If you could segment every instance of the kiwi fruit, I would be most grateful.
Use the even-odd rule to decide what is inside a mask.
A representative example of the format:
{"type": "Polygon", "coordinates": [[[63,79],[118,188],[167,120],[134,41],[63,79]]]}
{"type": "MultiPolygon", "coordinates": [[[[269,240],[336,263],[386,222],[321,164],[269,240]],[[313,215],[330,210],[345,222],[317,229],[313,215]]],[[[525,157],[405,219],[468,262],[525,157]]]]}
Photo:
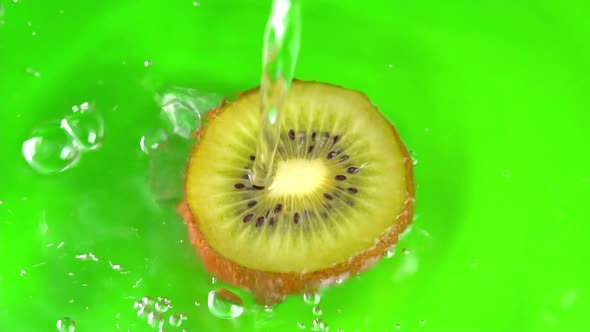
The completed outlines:
{"type": "Polygon", "coordinates": [[[274,304],[289,294],[311,291],[357,274],[373,265],[396,243],[400,234],[413,219],[414,189],[411,158],[393,126],[380,113],[364,94],[326,83],[294,81],[285,102],[280,121],[280,137],[274,162],[272,180],[263,187],[252,185],[248,175],[255,159],[260,115],[259,109],[260,89],[254,89],[241,94],[237,99],[209,113],[207,126],[199,133],[199,140],[192,151],[186,176],[185,189],[186,197],[179,210],[187,225],[192,242],[207,270],[223,282],[251,290],[259,303],[274,304]]]}

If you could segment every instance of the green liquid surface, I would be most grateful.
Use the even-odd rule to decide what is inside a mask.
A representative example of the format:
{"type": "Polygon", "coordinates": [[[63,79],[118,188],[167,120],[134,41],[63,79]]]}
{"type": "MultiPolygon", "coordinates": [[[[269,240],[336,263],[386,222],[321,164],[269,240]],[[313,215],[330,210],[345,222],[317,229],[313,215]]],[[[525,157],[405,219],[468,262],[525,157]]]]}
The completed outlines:
{"type": "MultiPolygon", "coordinates": [[[[182,177],[192,141],[179,135],[192,128],[166,129],[171,117],[162,113],[163,92],[189,88],[217,97],[258,86],[263,33],[271,1],[60,1],[0,1],[0,329],[14,331],[157,331],[162,323],[167,331],[292,331],[310,330],[349,331],[582,331],[587,327],[590,296],[586,266],[590,252],[587,245],[590,190],[589,126],[590,26],[588,5],[583,1],[498,1],[489,3],[425,1],[303,1],[301,46],[295,78],[324,81],[363,91],[395,125],[416,159],[417,209],[413,226],[390,255],[369,271],[314,295],[295,295],[270,310],[256,305],[248,294],[214,280],[204,270],[173,207],[182,195],[182,177]],[[23,145],[35,128],[66,119],[76,124],[71,107],[89,102],[99,119],[71,129],[88,143],[80,155],[64,154],[76,163],[62,172],[42,175],[23,158],[23,145]],[[228,302],[218,295],[226,288],[242,298],[242,304],[228,302]],[[105,127],[103,140],[88,136],[90,124],[105,127]]],[[[174,119],[191,117],[175,104],[174,119]]],[[[50,132],[46,137],[67,137],[50,132]]]]}

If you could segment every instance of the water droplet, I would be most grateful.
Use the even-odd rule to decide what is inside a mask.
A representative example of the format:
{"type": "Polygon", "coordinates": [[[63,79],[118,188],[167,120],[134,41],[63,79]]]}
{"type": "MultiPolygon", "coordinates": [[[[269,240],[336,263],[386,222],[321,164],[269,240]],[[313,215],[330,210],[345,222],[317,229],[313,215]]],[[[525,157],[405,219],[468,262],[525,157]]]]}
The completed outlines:
{"type": "Polygon", "coordinates": [[[165,323],[165,319],[161,313],[157,312],[150,312],[147,316],[147,321],[149,325],[153,328],[159,328],[159,329],[163,328],[163,327],[165,323]]]}
{"type": "Polygon", "coordinates": [[[307,328],[306,327],[306,325],[302,322],[298,322],[297,324],[298,328],[303,329],[307,328]]]}
{"type": "Polygon", "coordinates": [[[312,310],[312,314],[316,316],[321,316],[323,312],[320,306],[314,306],[312,310]]]}
{"type": "Polygon", "coordinates": [[[504,177],[509,177],[510,175],[510,173],[509,172],[505,172],[503,173],[504,177]]]}
{"type": "Polygon", "coordinates": [[[403,248],[402,251],[402,253],[407,255],[408,254],[410,253],[409,249],[405,248],[403,248]]]}
{"type": "Polygon", "coordinates": [[[186,315],[184,314],[174,314],[169,317],[169,324],[174,327],[179,327],[181,326],[183,321],[187,319],[186,315]]]}
{"type": "Polygon", "coordinates": [[[409,153],[412,160],[413,165],[417,165],[418,164],[417,153],[415,151],[411,150],[409,150],[409,153]]]}
{"type": "Polygon", "coordinates": [[[31,167],[41,174],[50,174],[64,171],[76,165],[79,160],[81,154],[75,143],[67,133],[56,125],[52,125],[34,130],[28,139],[23,143],[22,152],[24,157],[31,167]]]}
{"type": "Polygon", "coordinates": [[[472,261],[471,264],[472,267],[475,267],[476,266],[476,262],[474,261],[472,261]]]}
{"type": "Polygon", "coordinates": [[[391,68],[389,69],[394,68],[394,64],[388,64],[388,68],[391,68]]]}
{"type": "Polygon", "coordinates": [[[321,297],[320,297],[319,293],[315,292],[316,293],[304,293],[303,298],[304,302],[310,305],[316,305],[320,303],[320,301],[321,297]]]}
{"type": "Polygon", "coordinates": [[[194,302],[195,306],[199,307],[201,305],[200,302],[196,301],[194,302]]]}
{"type": "Polygon", "coordinates": [[[199,2],[195,1],[193,2],[193,6],[195,6],[195,7],[199,6],[199,2]]]}
{"type": "Polygon", "coordinates": [[[171,301],[170,299],[163,297],[158,297],[154,307],[155,307],[156,311],[161,312],[165,312],[171,308],[172,308],[171,301]]]}
{"type": "Polygon", "coordinates": [[[328,327],[326,323],[320,318],[315,318],[313,321],[313,323],[311,329],[313,331],[328,331],[328,327]]]}
{"type": "Polygon", "coordinates": [[[214,316],[225,319],[232,319],[238,317],[242,314],[244,310],[241,298],[235,294],[227,290],[223,289],[218,289],[210,292],[208,296],[208,306],[210,311],[214,316]]]}
{"type": "Polygon", "coordinates": [[[23,277],[27,274],[27,271],[23,269],[21,269],[20,276],[23,277]]]}
{"type": "Polygon", "coordinates": [[[267,312],[272,312],[272,307],[267,305],[266,304],[263,308],[264,311],[267,312]]]}
{"type": "Polygon", "coordinates": [[[35,77],[40,77],[41,75],[41,73],[40,72],[35,70],[32,68],[26,68],[26,72],[34,76],[35,77]]]}
{"type": "Polygon", "coordinates": [[[397,329],[400,329],[401,328],[400,324],[396,324],[393,326],[397,329]]]}
{"type": "Polygon", "coordinates": [[[78,149],[85,151],[97,149],[102,144],[104,137],[104,122],[102,118],[99,114],[92,111],[84,111],[75,113],[64,118],[61,122],[61,127],[76,141],[78,149]]]}
{"type": "Polygon", "coordinates": [[[141,149],[144,153],[149,154],[153,150],[158,148],[161,143],[165,141],[167,137],[163,130],[158,129],[149,132],[142,136],[140,140],[140,145],[141,149]]]}
{"type": "Polygon", "coordinates": [[[75,257],[78,259],[83,260],[87,260],[98,261],[99,259],[92,253],[87,253],[89,254],[84,254],[76,255],[75,257]]]}
{"type": "Polygon", "coordinates": [[[423,324],[424,326],[425,322],[424,320],[420,320],[419,322],[422,326],[423,324]]]}
{"type": "Polygon", "coordinates": [[[144,66],[147,67],[148,67],[152,66],[153,62],[150,60],[145,60],[144,62],[144,66]]]}
{"type": "Polygon", "coordinates": [[[393,257],[395,254],[396,250],[395,245],[393,246],[387,250],[384,256],[388,259],[393,257]]]}
{"type": "Polygon", "coordinates": [[[216,284],[217,281],[215,277],[212,277],[211,280],[211,284],[214,284],[212,285],[216,284]]]}
{"type": "Polygon", "coordinates": [[[179,100],[174,100],[167,103],[162,106],[163,115],[168,121],[168,125],[171,126],[170,130],[177,135],[185,138],[189,138],[201,127],[201,116],[199,112],[191,107],[189,104],[179,100]]]}
{"type": "Polygon", "coordinates": [[[75,321],[72,319],[68,317],[61,318],[63,319],[58,320],[56,325],[59,332],[74,332],[75,330],[75,321]]]}

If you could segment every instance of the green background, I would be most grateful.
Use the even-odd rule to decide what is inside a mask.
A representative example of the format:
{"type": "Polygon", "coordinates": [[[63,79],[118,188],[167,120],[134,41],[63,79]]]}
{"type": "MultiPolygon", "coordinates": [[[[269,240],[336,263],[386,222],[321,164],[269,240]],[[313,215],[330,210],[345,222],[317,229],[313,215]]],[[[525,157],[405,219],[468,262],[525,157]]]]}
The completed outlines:
{"type": "MultiPolygon", "coordinates": [[[[588,230],[590,187],[589,128],[590,94],[590,6],[587,1],[350,1],[304,0],[301,50],[295,77],[336,83],[365,92],[395,125],[418,161],[415,170],[418,193],[416,218],[411,231],[399,243],[396,254],[368,272],[322,292],[322,318],[331,331],[490,331],[588,331],[590,306],[588,230]]],[[[185,227],[171,204],[178,194],[186,141],[177,143],[175,152],[166,156],[146,155],[139,148],[140,136],[162,125],[153,91],[165,85],[185,86],[225,94],[251,88],[259,83],[263,32],[270,1],[240,0],[169,1],[82,1],[0,0],[0,144],[0,329],[8,331],[54,331],[58,319],[67,316],[76,320],[76,331],[149,331],[148,323],[137,316],[132,303],[143,296],[164,296],[172,299],[171,313],[185,313],[188,318],[180,328],[165,327],[170,331],[300,331],[299,323],[312,328],[312,308],[296,295],[269,312],[255,306],[244,293],[245,313],[237,319],[223,320],[209,314],[206,294],[215,287],[188,243],[185,227]],[[72,106],[90,100],[105,120],[105,140],[101,149],[83,155],[77,167],[56,175],[42,176],[31,169],[21,155],[21,145],[35,125],[69,115],[72,106]],[[92,252],[99,260],[82,261],[74,256],[92,252]],[[109,264],[121,264],[122,271],[113,270],[109,264]]]]}

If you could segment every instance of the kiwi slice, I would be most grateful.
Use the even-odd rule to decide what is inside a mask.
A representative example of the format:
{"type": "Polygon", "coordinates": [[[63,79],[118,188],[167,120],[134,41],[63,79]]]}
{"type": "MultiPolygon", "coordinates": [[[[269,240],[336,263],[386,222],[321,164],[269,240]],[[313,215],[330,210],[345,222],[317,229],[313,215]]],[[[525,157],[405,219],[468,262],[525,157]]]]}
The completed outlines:
{"type": "Polygon", "coordinates": [[[353,275],[371,266],[397,241],[399,235],[411,221],[413,212],[414,190],[411,158],[393,127],[362,93],[325,83],[294,81],[283,108],[280,126],[280,138],[274,163],[274,176],[271,183],[259,188],[250,182],[248,174],[253,164],[259,125],[259,88],[241,94],[238,99],[212,112],[190,159],[186,180],[186,198],[179,211],[186,221],[193,242],[207,270],[223,281],[251,290],[261,303],[274,303],[289,294],[313,289],[353,275]]]}

